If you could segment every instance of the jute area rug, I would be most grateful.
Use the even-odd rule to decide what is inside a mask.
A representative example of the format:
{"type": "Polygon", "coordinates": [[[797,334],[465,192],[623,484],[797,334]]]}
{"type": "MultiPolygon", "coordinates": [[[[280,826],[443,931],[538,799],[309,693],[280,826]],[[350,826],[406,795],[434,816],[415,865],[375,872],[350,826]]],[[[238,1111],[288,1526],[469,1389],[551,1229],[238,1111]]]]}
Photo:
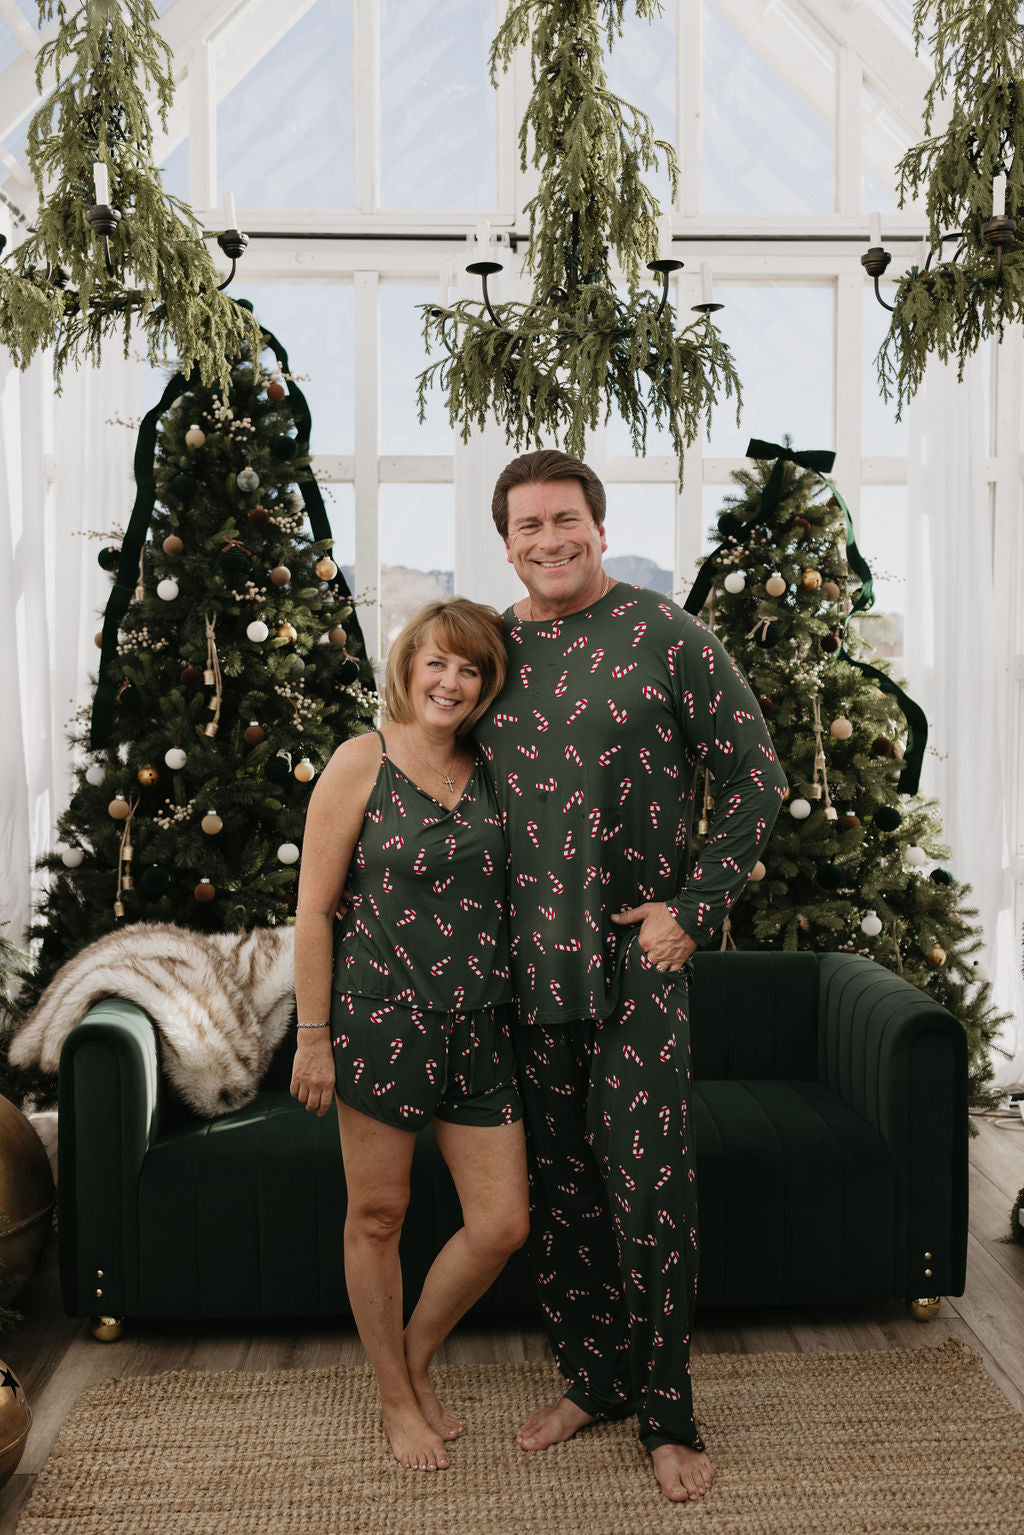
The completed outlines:
{"type": "Polygon", "coordinates": [[[656,1535],[688,1529],[744,1535],[892,1535],[899,1533],[1018,1535],[1024,1526],[1024,1421],[985,1373],[978,1355],[955,1339],[936,1347],[859,1353],[699,1356],[693,1365],[699,1412],[719,1473],[714,1487],[700,1505],[670,1506],[656,1489],[633,1423],[605,1424],[545,1453],[525,1454],[516,1448],[513,1429],[527,1412],[551,1398],[558,1381],[550,1365],[486,1365],[437,1371],[439,1394],[463,1415],[468,1426],[443,1473],[406,1472],[388,1456],[368,1368],[343,1367],[270,1373],[176,1373],[108,1382],[88,1390],[75,1405],[21,1517],[18,1535],[421,1535],[656,1535]]]}

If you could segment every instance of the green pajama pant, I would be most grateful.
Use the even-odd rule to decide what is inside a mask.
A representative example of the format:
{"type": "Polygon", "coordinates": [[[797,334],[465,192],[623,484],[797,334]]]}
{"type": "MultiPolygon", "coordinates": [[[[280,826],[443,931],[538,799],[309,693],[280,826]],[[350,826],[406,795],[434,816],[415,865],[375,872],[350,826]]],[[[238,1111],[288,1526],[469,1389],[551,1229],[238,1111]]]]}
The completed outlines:
{"type": "Polygon", "coordinates": [[[531,1261],[552,1346],[571,1400],[595,1417],[614,1418],[636,1412],[642,1441],[649,1450],[670,1442],[703,1448],[693,1412],[689,1357],[697,1278],[697,1200],[688,1106],[691,1077],[686,972],[670,980],[657,972],[633,940],[624,966],[618,1008],[607,1018],[553,1026],[513,1027],[530,1160],[531,1206],[531,1261]]]}

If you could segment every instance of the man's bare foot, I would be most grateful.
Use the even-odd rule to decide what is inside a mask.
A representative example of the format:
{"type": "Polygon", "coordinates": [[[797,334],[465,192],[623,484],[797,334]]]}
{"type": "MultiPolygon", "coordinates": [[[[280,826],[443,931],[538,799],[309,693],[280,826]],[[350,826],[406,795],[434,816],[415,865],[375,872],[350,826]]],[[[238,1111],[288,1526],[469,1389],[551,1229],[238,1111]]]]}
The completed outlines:
{"type": "Polygon", "coordinates": [[[463,1433],[464,1426],[460,1418],[451,1410],[440,1403],[428,1378],[421,1380],[412,1379],[411,1383],[417,1399],[421,1413],[429,1426],[444,1440],[452,1441],[463,1433]]]}
{"type": "Polygon", "coordinates": [[[595,1418],[584,1411],[566,1396],[556,1402],[534,1412],[524,1422],[518,1432],[517,1439],[521,1448],[530,1451],[540,1450],[571,1439],[579,1430],[595,1422],[595,1418]]]}
{"type": "Polygon", "coordinates": [[[449,1463],[444,1444],[416,1407],[397,1407],[383,1410],[384,1425],[395,1459],[407,1468],[431,1471],[448,1468],[449,1463]]]}
{"type": "Polygon", "coordinates": [[[656,1477],[665,1495],[672,1501],[697,1501],[709,1490],[715,1475],[715,1470],[706,1453],[684,1445],[668,1444],[659,1447],[652,1452],[652,1460],[656,1477]]]}

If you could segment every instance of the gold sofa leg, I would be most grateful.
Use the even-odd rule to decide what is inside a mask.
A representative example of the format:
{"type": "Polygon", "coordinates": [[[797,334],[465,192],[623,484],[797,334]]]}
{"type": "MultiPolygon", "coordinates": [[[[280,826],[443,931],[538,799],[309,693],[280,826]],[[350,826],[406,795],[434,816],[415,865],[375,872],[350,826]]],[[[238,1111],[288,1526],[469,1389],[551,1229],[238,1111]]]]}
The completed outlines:
{"type": "Polygon", "coordinates": [[[124,1317],[95,1316],[90,1318],[90,1329],[94,1337],[101,1342],[110,1342],[117,1341],[122,1336],[124,1328],[124,1317]]]}
{"type": "Polygon", "coordinates": [[[941,1304],[941,1297],[910,1298],[907,1303],[912,1317],[919,1322],[926,1322],[932,1320],[939,1315],[941,1304]]]}

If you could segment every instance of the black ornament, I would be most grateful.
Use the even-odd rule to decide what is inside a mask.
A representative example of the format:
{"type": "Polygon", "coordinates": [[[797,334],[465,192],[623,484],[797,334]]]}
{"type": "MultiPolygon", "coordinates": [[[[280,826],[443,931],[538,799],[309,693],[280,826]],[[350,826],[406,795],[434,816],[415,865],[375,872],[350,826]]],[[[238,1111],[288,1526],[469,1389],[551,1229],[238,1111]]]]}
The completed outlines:
{"type": "Polygon", "coordinates": [[[950,871],[942,868],[937,867],[930,872],[929,878],[938,885],[943,886],[950,886],[953,882],[953,877],[950,871]]]}
{"type": "Polygon", "coordinates": [[[759,629],[756,637],[758,645],[764,648],[770,648],[777,643],[778,637],[776,625],[772,623],[762,624],[759,629]]]}
{"type": "Polygon", "coordinates": [[[718,517],[717,522],[718,531],[723,538],[735,537],[742,529],[743,524],[735,515],[729,512],[725,512],[718,517]]]}
{"type": "Polygon", "coordinates": [[[170,484],[170,489],[178,500],[185,504],[191,501],[198,487],[197,482],[194,477],[182,471],[172,477],[170,484]]]}
{"type": "Polygon", "coordinates": [[[901,814],[894,806],[882,806],[874,813],[874,823],[881,831],[890,832],[897,830],[902,823],[903,818],[901,814]]]}
{"type": "Polygon", "coordinates": [[[347,685],[356,681],[359,675],[359,663],[353,658],[347,657],[342,662],[338,670],[339,679],[342,683],[347,685]]]}
{"type": "Polygon", "coordinates": [[[277,754],[267,762],[266,773],[267,778],[274,783],[283,784],[289,781],[291,776],[291,770],[287,759],[277,754]]]}
{"type": "Polygon", "coordinates": [[[140,883],[143,893],[151,898],[159,898],[168,892],[172,882],[170,873],[159,864],[153,864],[143,872],[140,883]]]}
{"type": "Polygon", "coordinates": [[[117,547],[109,546],[100,550],[97,557],[98,563],[103,570],[115,574],[120,560],[121,550],[117,547]]]}
{"type": "Polygon", "coordinates": [[[285,434],[271,439],[270,448],[276,458],[283,461],[289,461],[296,456],[298,449],[297,439],[289,435],[285,434]]]}

